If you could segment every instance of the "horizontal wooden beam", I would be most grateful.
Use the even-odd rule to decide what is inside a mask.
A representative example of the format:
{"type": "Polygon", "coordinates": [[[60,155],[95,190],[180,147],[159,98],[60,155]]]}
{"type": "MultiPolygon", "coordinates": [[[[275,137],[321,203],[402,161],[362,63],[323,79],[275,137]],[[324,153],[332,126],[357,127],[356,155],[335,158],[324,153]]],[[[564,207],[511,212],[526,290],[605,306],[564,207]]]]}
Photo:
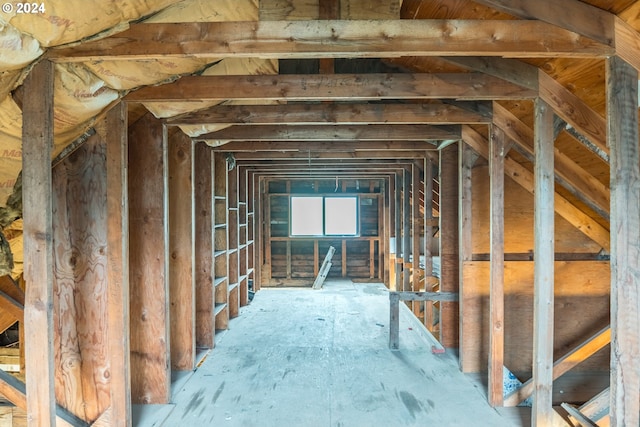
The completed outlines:
{"type": "MultiPolygon", "coordinates": [[[[399,151],[403,150],[416,151],[435,150],[436,146],[432,143],[425,141],[397,141],[393,140],[383,141],[319,141],[272,141],[267,143],[258,141],[234,141],[214,147],[215,151],[234,152],[280,152],[287,151],[304,153],[310,157],[311,153],[326,152],[354,152],[358,151],[367,152],[385,150],[399,151]]],[[[196,141],[202,137],[197,137],[196,141]]]]}
{"type": "MultiPolygon", "coordinates": [[[[598,244],[608,252],[610,249],[610,234],[608,230],[583,212],[556,191],[554,198],[554,204],[556,212],[584,234],[598,244]]],[[[528,170],[517,162],[509,157],[505,158],[505,174],[531,193],[534,191],[534,184],[533,173],[528,170]]],[[[469,126],[462,126],[463,140],[475,150],[479,154],[485,158],[488,158],[488,146],[485,138],[469,126]]]]}
{"type": "Polygon", "coordinates": [[[233,141],[253,141],[257,142],[294,141],[384,141],[392,140],[401,141],[418,141],[439,140],[460,139],[460,126],[439,127],[430,125],[384,125],[372,124],[370,125],[297,125],[293,126],[279,125],[244,126],[234,126],[192,138],[195,140],[208,141],[210,145],[216,145],[233,141]]]}
{"type": "Polygon", "coordinates": [[[135,24],[125,31],[113,36],[67,48],[51,49],[48,53],[49,59],[60,62],[81,62],[111,59],[165,59],[169,57],[186,56],[216,59],[232,57],[293,58],[339,58],[366,57],[385,58],[411,56],[464,56],[539,57],[545,58],[562,56],[583,57],[604,57],[615,53],[611,47],[555,26],[534,20],[328,20],[320,21],[199,22],[185,23],[157,23],[135,24]]]}
{"type": "Polygon", "coordinates": [[[332,104],[290,104],[268,105],[218,105],[199,111],[168,119],[165,122],[170,125],[204,125],[208,124],[259,125],[280,125],[285,124],[308,125],[333,123],[346,125],[367,124],[459,124],[479,124],[491,122],[491,116],[452,105],[438,104],[332,104]]]}
{"type": "Polygon", "coordinates": [[[402,292],[389,292],[389,297],[390,299],[395,297],[396,294],[400,301],[459,301],[459,294],[456,292],[412,292],[404,291],[402,292]]]}
{"type": "Polygon", "coordinates": [[[228,100],[269,102],[277,101],[358,101],[447,99],[468,100],[511,100],[531,99],[537,96],[537,92],[486,74],[473,73],[447,73],[433,74],[429,73],[365,74],[350,74],[298,75],[294,74],[241,76],[224,75],[216,76],[185,76],[174,82],[165,85],[144,87],[125,96],[125,100],[131,102],[163,102],[182,101],[203,102],[228,100]]]}
{"type": "MultiPolygon", "coordinates": [[[[391,150],[371,151],[373,150],[360,151],[362,150],[340,151],[336,147],[335,151],[301,151],[256,151],[248,152],[246,151],[234,152],[235,161],[252,160],[282,160],[301,159],[311,161],[315,161],[323,159],[374,159],[378,161],[386,159],[420,159],[426,157],[425,152],[410,150],[405,151],[391,150]]],[[[223,145],[221,149],[226,148],[223,145]]]]}

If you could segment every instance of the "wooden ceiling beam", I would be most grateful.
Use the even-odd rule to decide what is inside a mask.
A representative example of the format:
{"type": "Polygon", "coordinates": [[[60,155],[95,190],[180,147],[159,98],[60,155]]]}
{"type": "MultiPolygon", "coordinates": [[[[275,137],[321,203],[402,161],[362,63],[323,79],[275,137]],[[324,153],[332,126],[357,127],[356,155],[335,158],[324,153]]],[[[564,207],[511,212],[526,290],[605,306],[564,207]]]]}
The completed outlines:
{"type": "Polygon", "coordinates": [[[560,2],[556,0],[474,0],[479,3],[523,19],[532,19],[539,20],[576,33],[609,46],[613,46],[615,38],[614,15],[604,10],[579,0],[564,0],[560,2]]]}
{"type": "Polygon", "coordinates": [[[243,141],[235,141],[212,148],[217,151],[230,152],[258,152],[262,153],[271,152],[301,152],[305,154],[315,152],[354,152],[359,151],[365,153],[369,153],[384,150],[398,151],[403,150],[415,151],[436,150],[435,144],[423,141],[396,141],[396,140],[357,142],[359,141],[328,141],[275,141],[265,142],[243,141]]]}
{"type": "Polygon", "coordinates": [[[300,151],[270,152],[261,151],[259,152],[235,152],[234,156],[238,162],[245,160],[266,160],[270,161],[277,160],[285,160],[298,159],[311,161],[345,159],[377,159],[378,161],[386,159],[420,159],[428,156],[423,152],[412,150],[403,151],[387,150],[355,151],[300,151]]]}
{"type": "Polygon", "coordinates": [[[522,87],[498,78],[481,73],[417,74],[405,73],[387,74],[264,75],[244,76],[186,76],[174,82],[165,85],[144,87],[128,94],[124,99],[129,102],[171,102],[176,101],[193,102],[234,100],[239,101],[260,101],[266,103],[276,101],[362,101],[442,99],[473,100],[531,99],[537,96],[537,91],[522,87]]]}
{"type": "MultiPolygon", "coordinates": [[[[58,62],[82,62],[115,59],[162,59],[185,56],[216,59],[233,57],[290,58],[350,58],[359,57],[390,58],[408,56],[469,56],[532,57],[606,57],[614,52],[610,46],[559,27],[535,20],[317,20],[313,21],[283,21],[156,23],[134,24],[127,30],[112,36],[71,47],[49,49],[47,57],[58,62]]],[[[557,16],[565,16],[567,11],[563,9],[557,16]]],[[[553,5],[551,0],[542,3],[553,5]]]]}
{"type": "Polygon", "coordinates": [[[388,124],[479,124],[492,122],[490,115],[474,111],[471,104],[467,109],[457,105],[434,104],[382,104],[348,103],[342,104],[325,103],[321,104],[287,104],[265,105],[218,105],[202,110],[167,119],[166,123],[170,125],[208,125],[213,124],[254,125],[274,125],[289,124],[302,125],[325,124],[339,124],[348,125],[381,123],[388,124]]]}
{"type": "Polygon", "coordinates": [[[218,145],[222,142],[241,141],[267,142],[284,141],[386,141],[390,140],[401,141],[419,141],[460,139],[460,127],[454,125],[443,127],[428,125],[346,125],[342,126],[330,125],[298,125],[294,126],[280,125],[244,126],[234,126],[192,138],[201,141],[208,141],[210,145],[218,145]]]}

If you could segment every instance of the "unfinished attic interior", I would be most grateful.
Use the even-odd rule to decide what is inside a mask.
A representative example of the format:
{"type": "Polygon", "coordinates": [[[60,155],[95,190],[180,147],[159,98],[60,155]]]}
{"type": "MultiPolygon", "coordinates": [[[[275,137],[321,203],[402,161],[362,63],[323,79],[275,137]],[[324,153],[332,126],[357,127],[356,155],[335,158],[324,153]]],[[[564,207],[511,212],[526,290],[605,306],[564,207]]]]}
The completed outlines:
{"type": "MultiPolygon", "coordinates": [[[[640,67],[640,0],[137,0],[53,0],[24,4],[9,0],[0,13],[0,426],[136,426],[136,412],[174,403],[176,375],[204,370],[239,332],[256,348],[251,336],[295,337],[287,320],[243,330],[244,314],[269,316],[258,304],[269,298],[293,313],[301,298],[321,298],[333,282],[350,282],[356,296],[377,283],[383,288],[384,309],[372,325],[381,340],[376,351],[402,361],[411,329],[397,319],[412,319],[433,342],[424,341],[424,360],[443,350],[462,380],[477,381],[484,408],[525,413],[521,426],[640,426],[640,166],[638,128],[638,71],[640,67]]],[[[237,411],[211,403],[209,411],[237,411]]],[[[428,408],[427,401],[415,400],[413,408],[428,408]]],[[[489,425],[477,413],[475,426],[489,425]]]]}

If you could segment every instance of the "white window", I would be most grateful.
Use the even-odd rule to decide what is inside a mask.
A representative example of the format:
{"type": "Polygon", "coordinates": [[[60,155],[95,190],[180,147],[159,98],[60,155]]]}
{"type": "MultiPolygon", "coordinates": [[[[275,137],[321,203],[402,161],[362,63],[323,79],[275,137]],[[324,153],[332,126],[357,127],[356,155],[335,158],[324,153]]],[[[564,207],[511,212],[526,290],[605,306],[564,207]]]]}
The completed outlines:
{"type": "Polygon", "coordinates": [[[291,196],[291,236],[358,236],[358,198],[351,196],[291,196]]]}

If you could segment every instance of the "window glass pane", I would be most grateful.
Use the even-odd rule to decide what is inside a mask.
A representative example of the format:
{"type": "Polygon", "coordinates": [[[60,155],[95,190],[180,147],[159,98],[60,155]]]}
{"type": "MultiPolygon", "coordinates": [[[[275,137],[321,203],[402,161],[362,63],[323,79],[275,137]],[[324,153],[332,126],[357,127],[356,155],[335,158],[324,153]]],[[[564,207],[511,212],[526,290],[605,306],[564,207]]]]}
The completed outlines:
{"type": "Polygon", "coordinates": [[[325,234],[330,235],[357,235],[357,197],[327,197],[325,200],[325,234]]]}
{"type": "Polygon", "coordinates": [[[322,197],[291,197],[291,235],[323,235],[323,214],[322,197]]]}

